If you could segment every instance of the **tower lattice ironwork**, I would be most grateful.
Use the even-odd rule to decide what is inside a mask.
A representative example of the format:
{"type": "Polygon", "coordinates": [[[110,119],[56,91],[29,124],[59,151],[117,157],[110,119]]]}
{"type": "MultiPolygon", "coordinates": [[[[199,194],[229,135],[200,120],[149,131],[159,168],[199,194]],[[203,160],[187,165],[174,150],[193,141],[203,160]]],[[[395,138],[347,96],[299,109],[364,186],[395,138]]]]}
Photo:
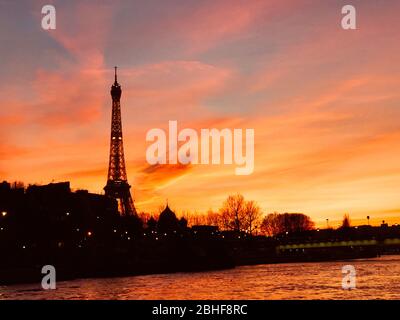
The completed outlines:
{"type": "Polygon", "coordinates": [[[123,142],[120,99],[122,92],[121,87],[117,80],[117,67],[115,67],[115,81],[111,88],[112,104],[111,140],[110,145],[110,151],[108,175],[107,183],[104,189],[106,195],[117,200],[120,213],[123,215],[136,215],[136,211],[130,191],[130,186],[128,183],[124,155],[123,142]]]}

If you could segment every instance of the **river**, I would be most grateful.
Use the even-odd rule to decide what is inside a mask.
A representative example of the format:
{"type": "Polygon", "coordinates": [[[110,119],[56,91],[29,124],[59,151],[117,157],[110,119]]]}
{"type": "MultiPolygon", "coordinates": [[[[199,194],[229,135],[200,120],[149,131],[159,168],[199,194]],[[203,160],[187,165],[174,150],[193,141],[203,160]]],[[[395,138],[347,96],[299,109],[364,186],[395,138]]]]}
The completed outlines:
{"type": "Polygon", "coordinates": [[[243,266],[228,270],[193,273],[162,274],[130,277],[101,279],[82,279],[57,283],[57,290],[41,290],[40,284],[5,286],[0,286],[0,299],[229,299],[354,299],[400,299],[400,256],[384,256],[379,258],[358,260],[316,263],[300,263],[265,265],[243,266]],[[342,290],[342,267],[349,264],[356,268],[356,288],[351,290],[342,290]]]}

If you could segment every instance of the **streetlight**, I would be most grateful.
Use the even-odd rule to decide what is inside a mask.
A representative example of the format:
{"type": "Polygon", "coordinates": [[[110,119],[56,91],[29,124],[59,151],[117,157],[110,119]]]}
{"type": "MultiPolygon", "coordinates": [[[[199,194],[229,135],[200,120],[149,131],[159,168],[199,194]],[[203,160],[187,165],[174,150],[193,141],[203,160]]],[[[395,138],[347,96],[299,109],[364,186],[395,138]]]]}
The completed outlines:
{"type": "Polygon", "coordinates": [[[7,212],[6,211],[2,211],[2,213],[1,213],[4,218],[7,214],[7,212]]]}

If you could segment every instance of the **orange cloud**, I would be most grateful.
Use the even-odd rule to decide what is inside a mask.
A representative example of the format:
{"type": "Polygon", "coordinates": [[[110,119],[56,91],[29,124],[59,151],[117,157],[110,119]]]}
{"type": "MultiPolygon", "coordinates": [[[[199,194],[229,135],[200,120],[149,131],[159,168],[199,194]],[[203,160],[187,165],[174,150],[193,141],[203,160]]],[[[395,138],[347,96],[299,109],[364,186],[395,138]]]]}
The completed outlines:
{"type": "Polygon", "coordinates": [[[184,165],[180,164],[172,165],[162,165],[159,164],[155,165],[150,165],[146,167],[139,172],[139,177],[137,178],[137,182],[140,189],[144,191],[149,190],[153,190],[162,188],[166,186],[170,181],[182,176],[188,173],[191,169],[191,165],[184,165]]]}

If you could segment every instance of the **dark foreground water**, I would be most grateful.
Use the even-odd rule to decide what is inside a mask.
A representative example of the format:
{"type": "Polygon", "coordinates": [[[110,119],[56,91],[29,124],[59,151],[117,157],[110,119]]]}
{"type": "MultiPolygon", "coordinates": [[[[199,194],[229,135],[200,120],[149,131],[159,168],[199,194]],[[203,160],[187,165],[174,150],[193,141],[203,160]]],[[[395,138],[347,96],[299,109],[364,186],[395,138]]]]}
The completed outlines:
{"type": "Polygon", "coordinates": [[[39,284],[27,285],[5,286],[0,287],[0,299],[400,299],[400,256],[386,256],[375,259],[319,263],[285,264],[246,266],[228,270],[197,273],[183,273],[102,279],[86,279],[62,282],[57,283],[57,290],[43,291],[39,284]],[[356,269],[356,289],[350,290],[342,290],[342,266],[352,264],[356,269]]]}

